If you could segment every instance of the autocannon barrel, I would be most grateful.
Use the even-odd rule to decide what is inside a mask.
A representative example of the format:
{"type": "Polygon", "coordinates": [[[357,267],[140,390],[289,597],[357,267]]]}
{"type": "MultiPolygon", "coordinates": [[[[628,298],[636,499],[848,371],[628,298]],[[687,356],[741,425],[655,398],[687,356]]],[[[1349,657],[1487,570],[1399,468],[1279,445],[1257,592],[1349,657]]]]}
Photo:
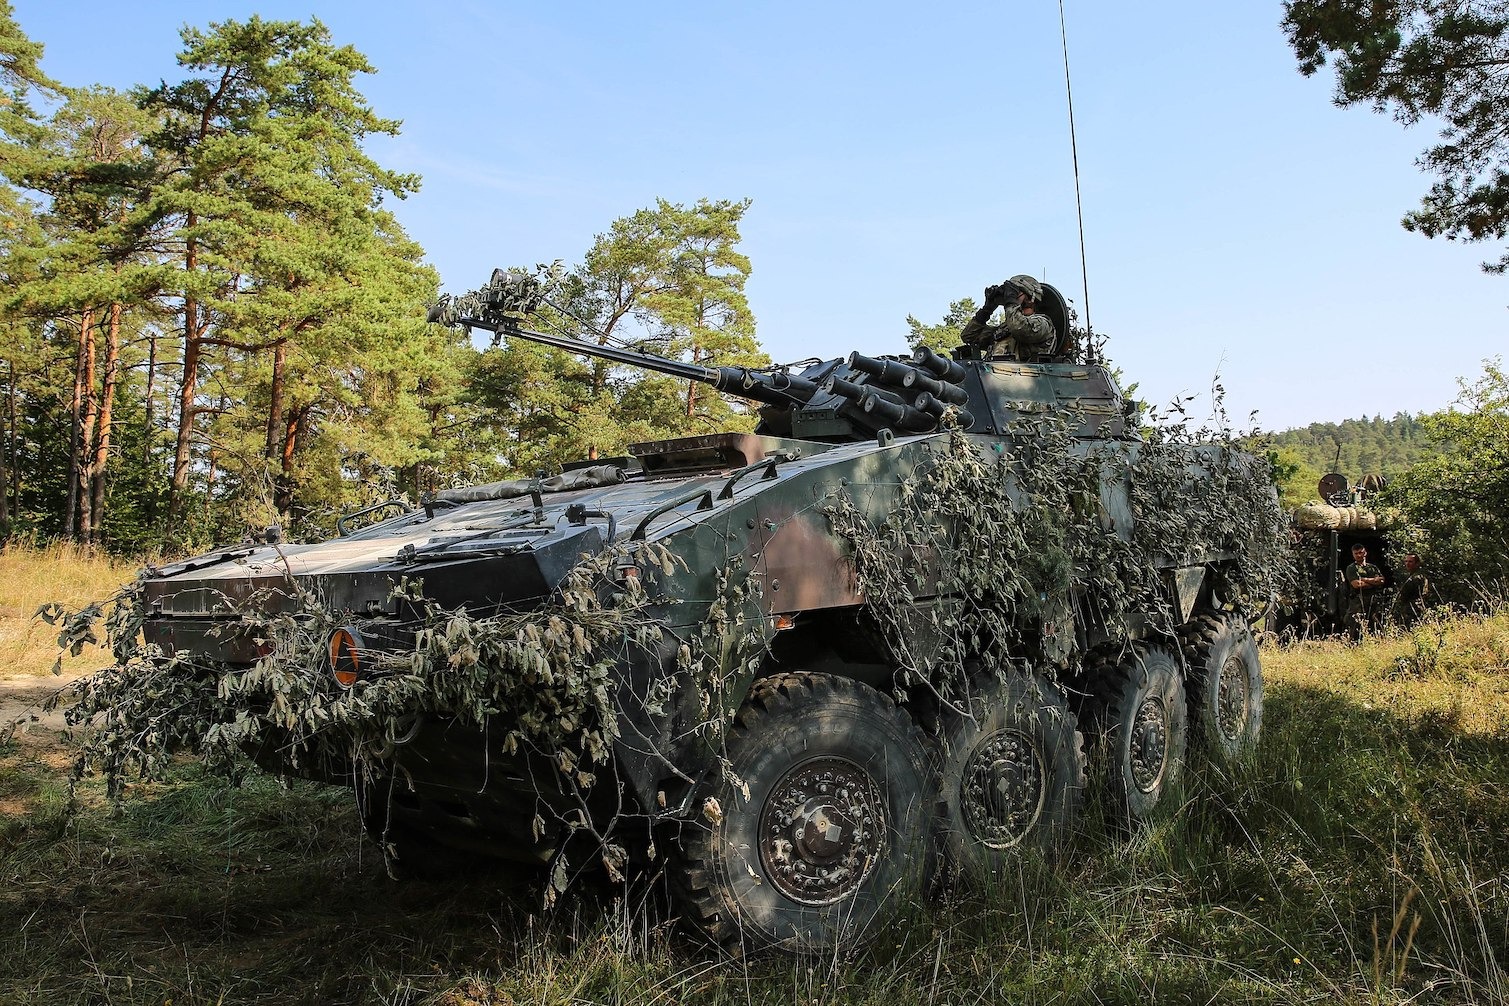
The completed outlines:
{"type": "Polygon", "coordinates": [[[766,404],[782,406],[789,406],[795,402],[806,403],[816,392],[819,386],[810,380],[779,372],[765,372],[736,367],[723,367],[711,372],[717,376],[709,382],[720,390],[766,404]]]}
{"type": "Polygon", "coordinates": [[[673,360],[636,350],[590,343],[570,336],[532,331],[510,324],[484,318],[462,317],[456,323],[531,341],[566,351],[711,385],[719,390],[768,405],[787,406],[808,401],[818,390],[817,384],[803,378],[779,372],[767,372],[729,366],[714,368],[673,360]]]}
{"type": "Polygon", "coordinates": [[[770,385],[774,390],[790,394],[806,402],[817,393],[819,386],[816,382],[798,376],[794,376],[782,371],[768,373],[770,385]]]}

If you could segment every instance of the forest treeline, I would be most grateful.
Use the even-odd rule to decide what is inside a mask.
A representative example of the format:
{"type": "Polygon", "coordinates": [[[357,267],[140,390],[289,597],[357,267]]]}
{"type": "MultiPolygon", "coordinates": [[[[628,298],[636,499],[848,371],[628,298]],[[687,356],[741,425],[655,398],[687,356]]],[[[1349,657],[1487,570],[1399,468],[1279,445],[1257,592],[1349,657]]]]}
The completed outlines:
{"type": "Polygon", "coordinates": [[[1398,411],[1388,420],[1377,414],[1370,418],[1347,419],[1337,423],[1321,422],[1254,438],[1250,446],[1272,452],[1284,502],[1295,505],[1316,497],[1318,480],[1326,473],[1338,471],[1354,481],[1373,473],[1392,479],[1439,449],[1422,417],[1398,411]]]}
{"type": "MultiPolygon", "coordinates": [[[[719,396],[669,379],[621,372],[539,347],[475,346],[462,334],[424,322],[439,280],[390,209],[421,183],[374,161],[363,141],[400,128],[368,105],[357,84],[373,68],[355,48],[337,45],[321,22],[229,21],[181,32],[180,79],[121,90],[51,80],[42,70],[42,48],[22,34],[7,3],[0,6],[0,359],[5,389],[0,417],[0,531],[7,537],[70,538],[128,553],[192,548],[276,523],[298,537],[329,532],[338,514],[393,495],[415,499],[442,486],[551,467],[566,459],[621,453],[627,442],[746,425],[751,420],[719,396]]],[[[746,201],[704,200],[690,207],[662,202],[614,222],[564,275],[538,321],[597,341],[647,342],[659,354],[713,365],[763,363],[743,289],[751,264],[737,249],[746,201]]]]}

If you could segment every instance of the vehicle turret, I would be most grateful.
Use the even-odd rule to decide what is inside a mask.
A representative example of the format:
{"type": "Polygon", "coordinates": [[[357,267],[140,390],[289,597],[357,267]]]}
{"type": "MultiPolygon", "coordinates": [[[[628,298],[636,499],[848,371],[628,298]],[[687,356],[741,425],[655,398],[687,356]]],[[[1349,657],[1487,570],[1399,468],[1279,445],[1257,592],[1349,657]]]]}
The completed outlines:
{"type": "MultiPolygon", "coordinates": [[[[430,321],[482,330],[713,386],[716,390],[748,399],[760,406],[757,434],[829,442],[869,441],[884,429],[895,435],[926,434],[953,424],[970,433],[997,434],[1025,415],[1061,413],[1086,436],[1115,437],[1125,434],[1123,398],[1111,374],[1103,365],[1064,361],[1062,348],[1045,360],[986,358],[975,347],[958,346],[952,358],[922,346],[907,356],[869,356],[856,351],[843,358],[762,369],[732,366],[710,367],[664,358],[641,350],[592,342],[572,336],[535,331],[522,326],[528,310],[536,304],[537,292],[531,277],[496,269],[489,284],[460,298],[444,300],[430,312],[430,321]]],[[[1059,347],[1067,345],[1068,312],[1062,295],[1051,285],[1041,284],[1046,313],[1060,329],[1059,347]]]]}

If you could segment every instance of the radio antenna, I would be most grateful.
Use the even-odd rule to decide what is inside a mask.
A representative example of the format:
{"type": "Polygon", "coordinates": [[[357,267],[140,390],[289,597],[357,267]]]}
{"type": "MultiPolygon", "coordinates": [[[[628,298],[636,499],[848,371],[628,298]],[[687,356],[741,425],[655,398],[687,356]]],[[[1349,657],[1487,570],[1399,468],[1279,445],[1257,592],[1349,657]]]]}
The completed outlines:
{"type": "Polygon", "coordinates": [[[1071,137],[1071,151],[1074,175],[1080,246],[1086,332],[1086,346],[1087,358],[1092,362],[1098,362],[1098,352],[1093,337],[1089,300],[1080,176],[1077,154],[1077,142],[1074,119],[1067,38],[1063,0],[1059,0],[1060,19],[1069,125],[1071,137]]]}

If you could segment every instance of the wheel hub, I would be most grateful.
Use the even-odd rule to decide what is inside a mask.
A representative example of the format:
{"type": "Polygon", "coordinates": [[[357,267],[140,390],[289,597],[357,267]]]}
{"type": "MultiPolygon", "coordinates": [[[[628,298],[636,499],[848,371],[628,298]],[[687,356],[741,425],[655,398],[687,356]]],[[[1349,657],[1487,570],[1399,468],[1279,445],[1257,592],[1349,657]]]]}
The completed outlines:
{"type": "Polygon", "coordinates": [[[1249,701],[1246,669],[1240,657],[1233,655],[1221,669],[1216,695],[1216,724],[1224,738],[1232,742],[1240,741],[1243,737],[1248,716],[1249,701]]]}
{"type": "Polygon", "coordinates": [[[825,905],[847,898],[858,889],[879,860],[885,846],[886,823],[883,796],[868,772],[844,758],[819,758],[793,768],[775,784],[765,802],[760,819],[760,859],[773,885],[786,897],[805,905],[825,905]]]}
{"type": "Polygon", "coordinates": [[[1129,762],[1134,784],[1142,793],[1151,793],[1162,779],[1167,763],[1169,732],[1168,710],[1158,697],[1148,697],[1138,708],[1131,727],[1129,739],[1129,762]]]}
{"type": "Polygon", "coordinates": [[[1003,730],[980,739],[965,766],[960,796],[965,822],[974,837],[989,848],[1005,848],[1015,844],[1029,833],[1040,817],[1046,794],[1043,758],[1032,739],[1025,734],[1011,730],[1003,730]]]}

